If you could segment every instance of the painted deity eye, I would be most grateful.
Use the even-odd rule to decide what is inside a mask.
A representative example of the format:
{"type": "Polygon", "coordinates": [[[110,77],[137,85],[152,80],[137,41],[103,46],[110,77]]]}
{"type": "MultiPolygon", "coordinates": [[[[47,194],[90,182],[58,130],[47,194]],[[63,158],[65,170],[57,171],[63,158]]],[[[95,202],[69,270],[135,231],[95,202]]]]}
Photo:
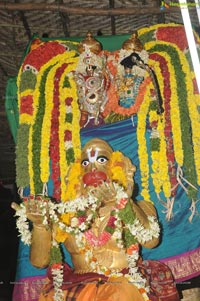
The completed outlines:
{"type": "Polygon", "coordinates": [[[89,162],[89,160],[83,160],[81,163],[81,165],[85,167],[88,166],[89,162]]]}
{"type": "Polygon", "coordinates": [[[24,67],[24,71],[28,71],[32,69],[32,66],[28,64],[27,63],[24,67]]]}
{"type": "Polygon", "coordinates": [[[89,58],[85,58],[85,64],[90,64],[91,59],[89,58]]]}
{"type": "Polygon", "coordinates": [[[89,77],[86,81],[86,87],[89,89],[95,89],[93,88],[98,89],[101,87],[101,80],[97,77],[89,77]]]}
{"type": "Polygon", "coordinates": [[[90,77],[87,81],[86,83],[88,88],[90,88],[94,87],[96,83],[95,82],[95,78],[94,77],[90,77]]]}
{"type": "Polygon", "coordinates": [[[36,68],[32,67],[32,70],[33,74],[37,74],[38,72],[36,68]]]}
{"type": "Polygon", "coordinates": [[[101,156],[97,158],[97,162],[101,164],[103,164],[107,162],[108,160],[108,158],[104,156],[101,156]]]}

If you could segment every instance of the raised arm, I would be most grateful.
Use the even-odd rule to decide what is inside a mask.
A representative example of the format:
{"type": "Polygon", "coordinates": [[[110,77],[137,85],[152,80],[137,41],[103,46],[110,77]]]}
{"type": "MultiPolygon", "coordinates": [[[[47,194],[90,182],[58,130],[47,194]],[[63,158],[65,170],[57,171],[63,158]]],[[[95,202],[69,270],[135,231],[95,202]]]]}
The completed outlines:
{"type": "MultiPolygon", "coordinates": [[[[32,226],[31,236],[30,251],[30,261],[32,265],[38,268],[43,268],[47,266],[48,266],[50,258],[50,254],[52,235],[52,227],[50,223],[48,223],[48,217],[46,218],[47,222],[47,224],[43,223],[45,216],[44,218],[44,213],[39,205],[40,201],[34,200],[30,200],[32,201],[27,201],[23,203],[25,205],[27,218],[31,222],[32,226]]],[[[21,209],[21,208],[18,204],[14,203],[11,204],[12,208],[17,211],[21,209]]],[[[45,211],[48,212],[48,205],[46,202],[46,209],[45,211]]]]}
{"type": "MultiPolygon", "coordinates": [[[[153,204],[149,202],[145,201],[140,201],[136,203],[134,201],[132,205],[132,206],[135,213],[142,226],[144,226],[144,228],[150,232],[152,227],[151,220],[155,219],[154,220],[157,225],[157,229],[159,226],[158,227],[157,215],[156,210],[153,204]]],[[[146,241],[143,240],[139,241],[141,245],[147,248],[153,248],[157,246],[159,242],[159,236],[155,234],[155,236],[151,235],[149,235],[150,239],[146,241]]]]}

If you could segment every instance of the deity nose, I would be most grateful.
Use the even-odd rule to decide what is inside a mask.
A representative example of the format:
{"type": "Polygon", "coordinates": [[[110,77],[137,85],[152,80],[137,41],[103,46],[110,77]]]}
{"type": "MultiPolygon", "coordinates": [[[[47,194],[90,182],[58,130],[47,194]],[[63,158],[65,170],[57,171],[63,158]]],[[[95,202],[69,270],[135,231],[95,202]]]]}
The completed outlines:
{"type": "Polygon", "coordinates": [[[96,167],[95,162],[89,164],[89,169],[91,172],[95,172],[96,171],[96,167]]]}

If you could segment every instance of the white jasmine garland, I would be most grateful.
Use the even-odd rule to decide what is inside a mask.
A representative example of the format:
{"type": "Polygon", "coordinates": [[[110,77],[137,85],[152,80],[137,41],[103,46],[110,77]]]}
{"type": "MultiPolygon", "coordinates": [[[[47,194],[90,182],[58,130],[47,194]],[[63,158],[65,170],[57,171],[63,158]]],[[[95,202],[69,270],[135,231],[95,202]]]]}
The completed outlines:
{"type": "Polygon", "coordinates": [[[54,288],[54,300],[57,301],[64,301],[64,294],[62,289],[61,288],[63,281],[63,265],[60,266],[56,268],[52,267],[52,272],[54,288]]]}
{"type": "Polygon", "coordinates": [[[142,225],[138,219],[135,219],[133,224],[128,224],[127,226],[129,229],[132,235],[136,237],[139,243],[143,244],[148,241],[150,241],[153,237],[158,238],[160,233],[160,230],[159,225],[156,218],[152,216],[148,216],[149,226],[149,228],[147,229],[142,225]]]}
{"type": "Polygon", "coordinates": [[[29,225],[26,214],[26,209],[23,203],[21,204],[20,205],[20,209],[17,210],[15,214],[18,218],[17,217],[16,225],[19,232],[19,236],[21,237],[22,242],[26,245],[30,245],[31,243],[31,233],[29,229],[29,225]]]}

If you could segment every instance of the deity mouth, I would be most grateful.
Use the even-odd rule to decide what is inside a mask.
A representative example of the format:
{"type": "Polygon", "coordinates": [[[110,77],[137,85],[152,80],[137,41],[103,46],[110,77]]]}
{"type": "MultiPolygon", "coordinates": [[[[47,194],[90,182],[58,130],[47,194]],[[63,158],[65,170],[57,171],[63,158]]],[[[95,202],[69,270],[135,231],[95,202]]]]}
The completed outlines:
{"type": "Polygon", "coordinates": [[[96,93],[94,93],[90,94],[87,98],[87,102],[90,104],[95,104],[96,103],[98,98],[96,93]]]}
{"type": "Polygon", "coordinates": [[[83,180],[84,186],[92,186],[96,187],[100,185],[101,183],[106,181],[107,180],[107,176],[106,173],[105,173],[101,171],[92,171],[87,173],[83,176],[83,180]]]}

